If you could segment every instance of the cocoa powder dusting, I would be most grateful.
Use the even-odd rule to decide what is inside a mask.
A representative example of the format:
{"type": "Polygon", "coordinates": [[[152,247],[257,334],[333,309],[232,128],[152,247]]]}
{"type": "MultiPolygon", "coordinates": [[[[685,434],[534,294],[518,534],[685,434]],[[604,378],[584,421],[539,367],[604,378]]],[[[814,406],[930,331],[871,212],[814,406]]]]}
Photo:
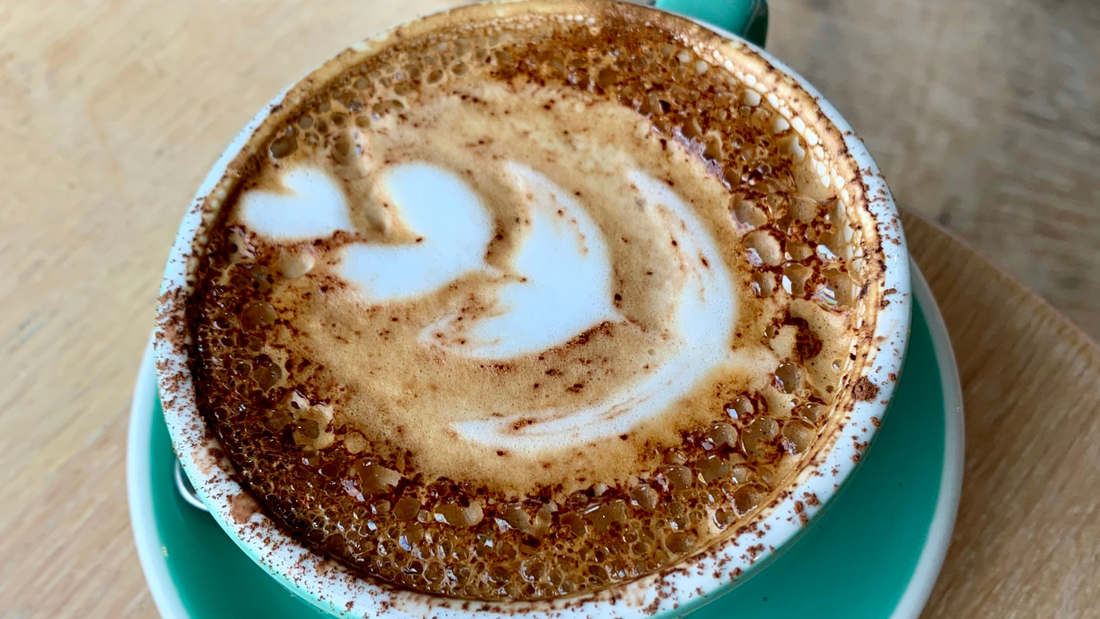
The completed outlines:
{"type": "Polygon", "coordinates": [[[853,388],[853,394],[856,400],[866,402],[872,401],[878,395],[879,388],[871,382],[868,378],[864,376],[857,380],[853,388]]]}

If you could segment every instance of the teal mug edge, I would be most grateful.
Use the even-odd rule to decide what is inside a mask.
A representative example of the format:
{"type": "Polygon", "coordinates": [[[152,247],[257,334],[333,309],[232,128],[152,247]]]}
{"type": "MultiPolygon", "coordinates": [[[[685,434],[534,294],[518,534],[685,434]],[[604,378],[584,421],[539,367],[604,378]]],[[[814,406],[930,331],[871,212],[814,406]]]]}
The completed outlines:
{"type": "Polygon", "coordinates": [[[762,48],[765,47],[769,18],[767,0],[657,0],[654,6],[659,9],[677,13],[722,29],[737,35],[762,48]]]}

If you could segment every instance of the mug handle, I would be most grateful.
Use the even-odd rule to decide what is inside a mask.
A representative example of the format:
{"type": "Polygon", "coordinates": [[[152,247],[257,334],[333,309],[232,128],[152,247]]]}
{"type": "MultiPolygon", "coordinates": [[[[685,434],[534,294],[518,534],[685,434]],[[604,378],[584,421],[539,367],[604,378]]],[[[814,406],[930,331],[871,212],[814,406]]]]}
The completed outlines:
{"type": "Polygon", "coordinates": [[[680,14],[715,26],[736,34],[761,47],[765,45],[768,23],[768,9],[766,0],[656,0],[654,7],[680,14]]]}

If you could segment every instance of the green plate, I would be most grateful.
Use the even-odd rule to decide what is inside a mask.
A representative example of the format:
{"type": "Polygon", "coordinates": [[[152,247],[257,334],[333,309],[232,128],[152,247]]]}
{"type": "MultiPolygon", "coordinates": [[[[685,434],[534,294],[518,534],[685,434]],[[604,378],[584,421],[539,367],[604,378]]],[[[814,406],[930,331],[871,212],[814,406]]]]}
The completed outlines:
{"type": "MultiPolygon", "coordinates": [[[[942,563],[956,512],[962,473],[962,410],[957,374],[947,334],[926,284],[913,265],[915,303],[911,336],[904,371],[885,423],[863,463],[828,508],[790,549],[716,600],[691,614],[691,619],[818,617],[906,618],[918,616],[942,563]]],[[[128,444],[128,486],[132,524],[143,569],[160,614],[169,619],[209,619],[255,617],[295,619],[316,619],[326,616],[294,596],[249,559],[206,513],[194,509],[179,496],[173,481],[174,454],[157,395],[151,350],[147,350],[135,390],[128,444]]]]}

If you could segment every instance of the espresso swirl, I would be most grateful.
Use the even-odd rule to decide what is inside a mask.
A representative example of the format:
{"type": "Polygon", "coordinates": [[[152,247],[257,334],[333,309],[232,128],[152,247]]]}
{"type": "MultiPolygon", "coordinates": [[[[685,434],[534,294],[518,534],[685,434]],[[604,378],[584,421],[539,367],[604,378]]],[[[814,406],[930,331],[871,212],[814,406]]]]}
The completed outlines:
{"type": "Polygon", "coordinates": [[[704,547],[747,519],[815,447],[843,381],[855,330],[847,210],[818,179],[821,167],[777,111],[723,69],[705,62],[659,26],[628,21],[611,28],[553,15],[487,22],[391,43],[304,100],[247,168],[213,228],[190,308],[200,403],[248,485],[271,513],[309,543],[375,577],[431,593],[486,599],[539,598],[596,589],[661,568],[704,547]],[[546,41],[566,42],[545,53],[546,41]]]}

